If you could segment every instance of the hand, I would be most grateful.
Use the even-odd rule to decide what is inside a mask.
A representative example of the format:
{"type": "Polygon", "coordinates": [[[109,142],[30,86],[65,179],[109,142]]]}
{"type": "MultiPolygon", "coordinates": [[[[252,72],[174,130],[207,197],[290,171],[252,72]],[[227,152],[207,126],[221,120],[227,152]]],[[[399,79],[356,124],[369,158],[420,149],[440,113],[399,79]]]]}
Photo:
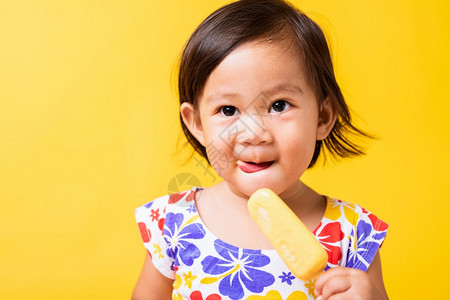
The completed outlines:
{"type": "Polygon", "coordinates": [[[318,300],[335,300],[346,299],[357,300],[361,299],[368,300],[376,300],[387,299],[386,295],[380,291],[375,283],[367,273],[360,270],[343,267],[338,267],[330,269],[321,275],[317,280],[315,284],[315,292],[318,300]]]}

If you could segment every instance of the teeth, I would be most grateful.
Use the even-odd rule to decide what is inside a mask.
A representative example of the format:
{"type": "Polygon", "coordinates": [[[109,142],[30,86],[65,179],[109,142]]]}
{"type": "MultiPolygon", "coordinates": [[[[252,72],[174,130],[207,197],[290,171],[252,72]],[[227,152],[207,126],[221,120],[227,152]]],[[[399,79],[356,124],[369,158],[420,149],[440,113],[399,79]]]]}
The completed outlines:
{"type": "Polygon", "coordinates": [[[259,164],[257,163],[248,161],[247,163],[247,161],[237,160],[236,163],[238,165],[253,164],[259,164]]]}

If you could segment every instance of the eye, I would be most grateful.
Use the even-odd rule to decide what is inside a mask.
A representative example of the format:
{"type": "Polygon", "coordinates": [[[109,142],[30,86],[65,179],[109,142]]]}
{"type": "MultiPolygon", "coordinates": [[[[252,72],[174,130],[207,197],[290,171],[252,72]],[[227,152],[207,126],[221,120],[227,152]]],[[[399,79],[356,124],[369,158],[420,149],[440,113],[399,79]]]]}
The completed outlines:
{"type": "Polygon", "coordinates": [[[291,104],[290,104],[284,100],[278,100],[273,103],[272,104],[270,108],[269,113],[277,113],[285,111],[291,107],[291,104]]]}
{"type": "Polygon", "coordinates": [[[239,112],[236,107],[232,106],[222,106],[219,110],[222,114],[222,115],[230,117],[231,116],[233,116],[239,114],[239,112]]]}

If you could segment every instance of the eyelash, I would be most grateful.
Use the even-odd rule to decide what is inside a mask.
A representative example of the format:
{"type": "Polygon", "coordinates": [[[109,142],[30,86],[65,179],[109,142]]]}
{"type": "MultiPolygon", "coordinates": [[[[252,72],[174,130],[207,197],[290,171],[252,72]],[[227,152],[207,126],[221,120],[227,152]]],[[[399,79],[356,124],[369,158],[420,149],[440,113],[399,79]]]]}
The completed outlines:
{"type": "MultiPolygon", "coordinates": [[[[269,109],[269,113],[280,113],[284,112],[290,108],[292,106],[288,101],[284,100],[275,100],[271,105],[269,109]],[[275,104],[279,103],[278,104],[282,103],[283,104],[282,109],[281,111],[272,111],[272,108],[273,110],[275,104]]],[[[236,113],[236,112],[239,113],[239,110],[235,107],[230,105],[226,105],[220,107],[217,112],[221,113],[223,116],[227,117],[231,117],[237,114],[236,113]],[[228,115],[225,113],[225,109],[232,109],[232,114],[228,115]]],[[[230,111],[227,112],[230,113],[230,111]]]]}
{"type": "Polygon", "coordinates": [[[218,109],[218,113],[219,112],[224,116],[229,117],[234,116],[236,111],[238,112],[238,109],[236,107],[228,105],[224,106],[223,106],[218,109]],[[232,115],[227,115],[224,113],[224,109],[228,109],[229,108],[234,109],[234,111],[232,115]]]}
{"type": "Polygon", "coordinates": [[[281,111],[275,111],[275,113],[282,113],[289,109],[292,106],[288,101],[284,100],[278,100],[274,102],[273,102],[270,107],[269,112],[270,113],[272,113],[272,109],[276,103],[283,103],[283,106],[281,111]]]}

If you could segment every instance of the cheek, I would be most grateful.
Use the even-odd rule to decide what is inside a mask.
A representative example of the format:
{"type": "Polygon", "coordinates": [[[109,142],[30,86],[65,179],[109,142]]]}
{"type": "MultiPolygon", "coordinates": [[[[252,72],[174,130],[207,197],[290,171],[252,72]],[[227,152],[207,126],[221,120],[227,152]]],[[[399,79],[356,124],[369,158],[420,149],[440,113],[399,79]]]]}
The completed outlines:
{"type": "Polygon", "coordinates": [[[216,171],[218,175],[225,179],[226,179],[226,175],[230,169],[236,162],[233,157],[227,149],[219,146],[215,143],[210,143],[207,148],[207,156],[212,168],[216,171]]]}
{"type": "Polygon", "coordinates": [[[205,143],[205,148],[208,144],[213,143],[214,143],[214,140],[217,135],[217,134],[215,131],[216,128],[215,127],[211,122],[212,121],[206,118],[201,120],[202,128],[203,135],[205,143]]]}
{"type": "Polygon", "coordinates": [[[226,123],[219,120],[208,120],[204,124],[203,131],[206,143],[213,144],[217,147],[223,148],[226,147],[231,147],[236,137],[237,131],[236,126],[233,125],[235,124],[230,122],[226,123]]]}
{"type": "Polygon", "coordinates": [[[208,124],[204,128],[205,146],[208,158],[212,167],[213,167],[218,174],[222,176],[223,172],[230,167],[230,164],[233,163],[232,152],[230,144],[227,144],[226,133],[221,126],[217,126],[217,124],[208,124]]]}
{"type": "Polygon", "coordinates": [[[291,135],[280,141],[280,147],[284,150],[281,158],[287,162],[293,165],[309,165],[313,155],[315,149],[316,139],[315,130],[310,130],[303,132],[297,129],[297,132],[295,132],[291,135]]]}
{"type": "Polygon", "coordinates": [[[285,154],[289,160],[295,161],[302,160],[306,159],[311,156],[311,158],[314,151],[315,144],[314,140],[309,139],[307,140],[302,140],[287,142],[285,145],[285,150],[286,148],[285,154]]]}

